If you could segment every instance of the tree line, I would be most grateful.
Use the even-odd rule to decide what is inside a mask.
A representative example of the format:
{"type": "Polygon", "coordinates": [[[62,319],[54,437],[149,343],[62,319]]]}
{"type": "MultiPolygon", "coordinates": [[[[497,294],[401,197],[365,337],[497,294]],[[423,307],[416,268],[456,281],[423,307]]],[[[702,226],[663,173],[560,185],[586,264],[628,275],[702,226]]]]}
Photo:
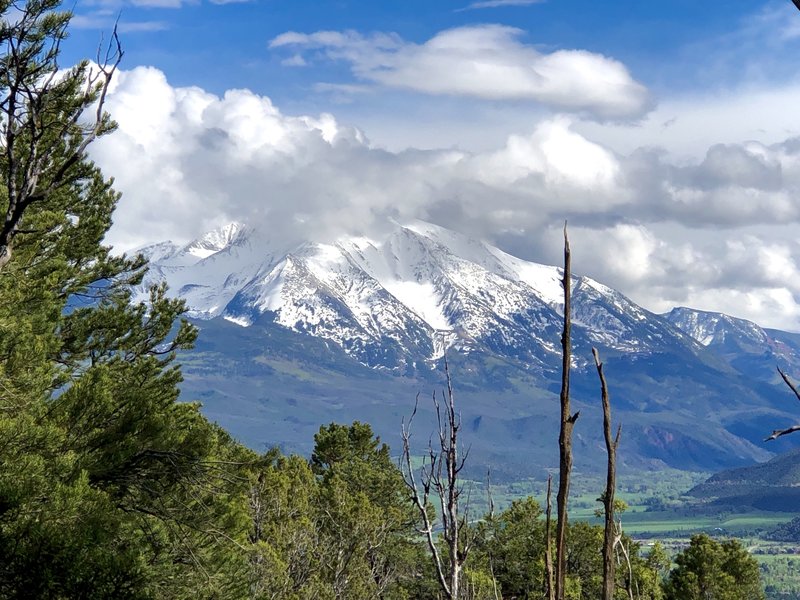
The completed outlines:
{"type": "MultiPolygon", "coordinates": [[[[413,493],[407,477],[416,471],[409,456],[405,473],[366,423],[321,426],[311,458],[248,450],[202,416],[198,404],[178,401],[181,375],[175,352],[190,348],[198,332],[183,317],[184,303],[167,297],[164,286],[152,288],[147,304],[131,304],[131,287],[140,284],[148,266],[141,257],[116,256],[103,244],[119,195],[85,152],[96,137],[114,132],[114,123],[103,108],[108,86],[123,55],[116,33],[98,58],[65,70],[57,63],[71,16],[56,0],[0,1],[0,176],[0,206],[6,207],[0,232],[0,596],[4,598],[257,599],[545,598],[553,596],[552,549],[556,550],[558,598],[595,600],[611,589],[614,597],[642,599],[761,598],[756,565],[736,541],[720,543],[698,535],[672,566],[658,545],[646,552],[619,530],[611,541],[626,550],[626,567],[613,572],[607,528],[567,522],[568,476],[560,481],[555,543],[550,538],[551,522],[534,499],[517,500],[506,510],[469,519],[457,511],[459,487],[436,514],[429,491],[445,493],[458,468],[457,439],[442,437],[442,455],[433,455],[420,483],[428,493],[413,493]],[[451,508],[450,525],[441,529],[433,524],[451,508]]],[[[457,423],[452,401],[446,408],[451,429],[457,423]]],[[[613,493],[604,502],[613,525],[613,493]]],[[[567,403],[563,424],[575,424],[567,403]]]]}

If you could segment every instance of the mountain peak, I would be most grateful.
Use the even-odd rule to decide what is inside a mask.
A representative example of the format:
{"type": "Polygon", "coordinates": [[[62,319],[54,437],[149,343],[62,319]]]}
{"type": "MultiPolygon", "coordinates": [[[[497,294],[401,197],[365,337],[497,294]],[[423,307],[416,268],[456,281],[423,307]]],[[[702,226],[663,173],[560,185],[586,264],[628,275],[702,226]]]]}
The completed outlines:
{"type": "MultiPolygon", "coordinates": [[[[383,237],[344,236],[330,243],[307,242],[288,252],[271,248],[268,237],[235,222],[209,232],[182,248],[164,247],[153,255],[148,284],[166,279],[173,294],[186,299],[192,317],[207,319],[221,316],[246,327],[267,313],[276,324],[333,341],[364,364],[392,369],[402,368],[410,361],[419,364],[436,359],[452,344],[469,352],[483,348],[502,355],[509,355],[531,368],[543,368],[558,351],[563,308],[562,269],[518,259],[489,244],[433,224],[417,221],[394,225],[383,237]]],[[[628,352],[647,352],[663,344],[675,331],[617,292],[593,280],[575,277],[577,342],[628,352]]]]}
{"type": "Polygon", "coordinates": [[[684,307],[676,307],[663,316],[703,346],[721,345],[731,342],[734,337],[741,343],[747,342],[758,344],[763,344],[767,342],[769,337],[761,327],[750,321],[730,316],[719,312],[705,311],[684,307]]]}
{"type": "Polygon", "coordinates": [[[203,259],[219,252],[240,241],[245,235],[247,228],[244,224],[236,222],[232,222],[207,232],[184,247],[186,253],[198,258],[203,259]]]}

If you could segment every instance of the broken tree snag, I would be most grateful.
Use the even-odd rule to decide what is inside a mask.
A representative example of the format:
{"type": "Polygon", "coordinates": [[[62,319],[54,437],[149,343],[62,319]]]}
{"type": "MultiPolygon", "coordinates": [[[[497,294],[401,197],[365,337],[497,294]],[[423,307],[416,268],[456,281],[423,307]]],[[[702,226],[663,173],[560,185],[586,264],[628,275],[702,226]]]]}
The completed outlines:
{"type": "MultiPolygon", "coordinates": [[[[630,553],[623,540],[623,533],[621,519],[616,522],[615,538],[614,545],[620,548],[628,569],[626,581],[626,590],[628,593],[629,600],[634,600],[633,586],[634,582],[632,566],[630,559],[630,553]]],[[[637,585],[637,597],[638,595],[638,583],[637,585]]]]}
{"type": "MultiPolygon", "coordinates": [[[[800,425],[794,425],[794,426],[781,430],[774,430],[771,435],[767,437],[764,441],[769,441],[777,439],[777,438],[800,430],[800,425]]],[[[797,399],[800,400],[800,392],[785,373],[778,367],[777,369],[782,379],[794,394],[797,399]]]]}
{"type": "Polygon", "coordinates": [[[591,348],[601,385],[601,395],[603,414],[604,434],[608,458],[606,487],[602,499],[604,507],[604,540],[602,552],[603,558],[603,577],[602,600],[613,600],[615,584],[615,563],[614,559],[615,533],[614,508],[616,471],[616,454],[621,432],[621,425],[617,430],[616,437],[612,439],[612,425],[610,399],[602,363],[596,348],[591,348]]]}
{"type": "Polygon", "coordinates": [[[774,440],[784,435],[790,434],[797,431],[800,431],[800,425],[795,425],[783,430],[774,430],[771,435],[763,441],[769,441],[774,440]]]}
{"type": "Polygon", "coordinates": [[[551,512],[552,504],[551,499],[552,475],[549,473],[547,482],[546,505],[545,549],[545,578],[544,587],[547,600],[555,600],[554,580],[552,550],[551,521],[551,512]]]}
{"type": "Polygon", "coordinates": [[[562,285],[564,292],[564,321],[562,335],[562,374],[560,400],[561,413],[560,418],[559,451],[559,485],[557,495],[556,556],[555,577],[556,600],[564,600],[565,590],[566,567],[567,502],[569,494],[569,482],[572,465],[572,429],[580,413],[570,414],[569,385],[571,358],[571,256],[566,221],[564,227],[564,265],[562,285]]]}
{"type": "Polygon", "coordinates": [[[778,366],[777,369],[779,373],[783,380],[786,384],[791,390],[799,401],[800,399],[800,392],[785,373],[778,366]]]}

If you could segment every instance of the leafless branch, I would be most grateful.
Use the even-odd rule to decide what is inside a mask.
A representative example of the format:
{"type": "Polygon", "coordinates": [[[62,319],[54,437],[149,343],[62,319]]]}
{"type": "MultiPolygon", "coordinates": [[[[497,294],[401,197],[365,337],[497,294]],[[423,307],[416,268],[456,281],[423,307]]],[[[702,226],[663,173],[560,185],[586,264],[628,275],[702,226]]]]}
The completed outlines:
{"type": "Polygon", "coordinates": [[[85,156],[86,149],[97,137],[110,129],[112,124],[104,109],[108,89],[123,55],[116,24],[104,57],[98,52],[97,66],[91,69],[84,63],[65,73],[59,70],[58,57],[62,40],[66,37],[67,18],[43,40],[38,34],[41,20],[50,12],[39,5],[29,3],[21,6],[21,16],[10,28],[3,42],[9,60],[0,67],[0,156],[5,164],[6,211],[0,226],[0,270],[10,261],[15,238],[23,231],[22,224],[26,213],[33,204],[45,201],[61,188],[76,183],[83,175],[78,167],[85,156]],[[79,122],[90,109],[94,112],[90,123],[79,122]]]}
{"type": "Polygon", "coordinates": [[[764,441],[769,441],[774,440],[782,436],[787,435],[800,430],[800,425],[794,425],[794,426],[781,430],[774,430],[771,435],[767,437],[764,441]]]}
{"type": "Polygon", "coordinates": [[[800,399],[800,392],[797,388],[785,373],[780,367],[776,367],[779,373],[783,380],[786,384],[791,390],[794,394],[799,401],[800,399]]]}
{"type": "MultiPolygon", "coordinates": [[[[782,436],[787,435],[800,430],[800,425],[795,425],[786,429],[778,429],[773,431],[764,441],[769,441],[774,440],[782,436]]],[[[800,392],[783,370],[779,367],[777,367],[778,372],[785,383],[790,389],[798,400],[800,400],[800,392]]]]}
{"type": "Polygon", "coordinates": [[[494,517],[494,503],[491,488],[491,470],[487,468],[487,475],[486,479],[488,503],[489,509],[488,518],[491,519],[494,517]]]}
{"type": "Polygon", "coordinates": [[[618,520],[615,525],[614,548],[619,548],[625,560],[627,567],[626,590],[628,593],[629,600],[634,600],[633,587],[634,580],[633,575],[632,564],[630,558],[630,553],[624,542],[623,538],[622,523],[618,520]]]}
{"type": "Polygon", "coordinates": [[[411,457],[410,426],[418,407],[419,393],[407,426],[403,421],[401,432],[403,448],[400,467],[404,480],[419,514],[422,525],[419,530],[425,537],[441,590],[447,600],[458,600],[462,569],[470,550],[471,540],[466,539],[468,506],[463,513],[459,511],[459,499],[463,491],[459,479],[459,474],[464,467],[467,454],[460,458],[458,451],[458,435],[462,420],[457,412],[448,362],[445,355],[446,395],[446,406],[442,406],[434,392],[432,399],[437,421],[438,447],[434,447],[431,439],[428,445],[427,459],[419,470],[419,484],[416,479],[411,457]],[[446,565],[437,546],[434,531],[434,521],[428,510],[432,494],[437,497],[441,510],[442,536],[448,551],[446,565]]]}

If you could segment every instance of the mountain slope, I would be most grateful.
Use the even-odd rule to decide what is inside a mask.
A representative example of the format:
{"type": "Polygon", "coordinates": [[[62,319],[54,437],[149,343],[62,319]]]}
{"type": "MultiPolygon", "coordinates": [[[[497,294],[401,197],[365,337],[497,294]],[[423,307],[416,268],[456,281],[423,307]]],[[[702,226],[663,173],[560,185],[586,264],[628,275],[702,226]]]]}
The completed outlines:
{"type": "Polygon", "coordinates": [[[689,495],[710,503],[715,506],[744,507],[764,510],[795,511],[800,501],[800,449],[796,449],[775,457],[765,463],[732,469],[715,474],[706,481],[690,490],[689,495]]]}
{"type": "MultiPolygon", "coordinates": [[[[392,228],[381,238],[347,237],[330,242],[281,247],[264,234],[240,225],[227,226],[183,247],[168,242],[144,249],[153,265],[146,284],[167,280],[174,294],[185,298],[202,331],[197,351],[185,356],[187,380],[184,391],[202,397],[208,412],[253,446],[279,443],[304,451],[320,422],[369,419],[386,440],[396,440],[400,420],[418,391],[428,393],[442,384],[441,359],[447,348],[464,416],[472,425],[475,460],[512,465],[519,471],[553,464],[562,323],[561,269],[519,260],[489,245],[433,225],[417,222],[392,228]]],[[[584,447],[587,464],[599,464],[603,457],[597,380],[591,360],[591,346],[597,346],[605,362],[616,416],[624,425],[621,462],[637,468],[667,465],[693,469],[717,469],[770,457],[760,440],[776,421],[789,418],[791,409],[781,388],[768,379],[755,382],[746,370],[760,354],[709,342],[683,320],[652,314],[616,291],[589,278],[573,277],[574,403],[583,411],[575,443],[584,447]]]]}
{"type": "MultiPolygon", "coordinates": [[[[193,317],[206,319],[220,316],[246,327],[266,313],[274,313],[277,324],[333,341],[364,364],[404,372],[441,357],[445,346],[464,352],[488,350],[519,359],[532,368],[547,370],[558,353],[562,302],[559,269],[520,260],[492,247],[428,223],[397,226],[384,239],[344,238],[329,244],[307,243],[291,249],[273,249],[260,235],[242,226],[227,226],[183,247],[163,243],[144,250],[154,264],[147,283],[166,279],[174,293],[186,299],[193,317]]],[[[573,280],[575,295],[575,337],[577,346],[597,345],[612,352],[645,353],[679,345],[692,354],[694,341],[615,291],[583,276],[573,280]]]]}
{"type": "Polygon", "coordinates": [[[792,376],[800,376],[800,338],[797,334],[765,329],[752,322],[716,312],[702,311],[679,306],[663,316],[681,330],[701,344],[711,350],[744,375],[761,380],[778,382],[776,367],[780,367],[792,376]]]}

